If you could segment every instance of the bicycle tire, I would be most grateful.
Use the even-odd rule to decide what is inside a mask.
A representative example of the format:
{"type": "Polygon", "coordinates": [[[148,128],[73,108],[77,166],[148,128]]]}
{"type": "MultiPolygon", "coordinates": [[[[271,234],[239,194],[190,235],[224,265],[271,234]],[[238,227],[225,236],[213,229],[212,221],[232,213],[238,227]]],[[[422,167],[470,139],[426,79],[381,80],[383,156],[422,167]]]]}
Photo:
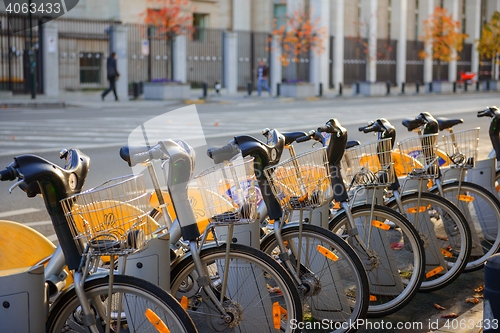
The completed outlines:
{"type": "Polygon", "coordinates": [[[348,241],[355,249],[364,264],[365,269],[368,275],[370,292],[370,304],[368,310],[368,317],[380,317],[392,314],[404,307],[417,294],[424,277],[425,253],[423,244],[416,230],[406,218],[399,213],[383,206],[374,205],[374,213],[371,214],[372,207],[369,203],[352,207],[351,211],[357,226],[356,230],[352,230],[348,225],[347,214],[343,210],[338,212],[330,221],[329,226],[330,230],[348,241]],[[370,245],[374,245],[367,251],[360,248],[360,244],[367,244],[364,234],[369,234],[370,245]],[[359,226],[366,226],[365,221],[371,217],[370,226],[374,224],[379,227],[366,229],[369,233],[364,232],[359,226]]]}
{"type": "MultiPolygon", "coordinates": [[[[455,205],[446,199],[431,193],[425,192],[421,193],[412,193],[400,195],[404,210],[403,213],[417,230],[424,243],[426,254],[426,274],[420,288],[420,291],[428,292],[440,289],[450,284],[461,274],[466,267],[471,250],[472,243],[471,232],[465,217],[455,205]],[[415,222],[418,214],[418,223],[415,222]]],[[[397,200],[391,200],[385,205],[392,209],[398,210],[397,200]]]]}
{"type": "MultiPolygon", "coordinates": [[[[225,262],[226,250],[226,243],[216,246],[206,247],[201,250],[200,257],[202,264],[207,267],[207,271],[215,287],[220,287],[223,270],[230,268],[226,291],[227,299],[226,310],[232,313],[233,322],[227,323],[220,323],[220,313],[215,310],[212,315],[208,314],[212,304],[202,299],[192,256],[189,252],[183,257],[173,262],[171,273],[171,289],[175,297],[180,300],[184,295],[188,300],[188,312],[198,328],[204,332],[236,330],[242,332],[259,330],[263,332],[273,332],[277,330],[272,318],[279,313],[273,311],[273,307],[278,304],[276,308],[281,313],[280,308],[287,312],[286,317],[280,316],[279,329],[288,332],[295,332],[298,328],[291,324],[302,321],[302,309],[299,293],[292,279],[281,265],[268,255],[259,250],[239,244],[231,244],[229,254],[229,265],[225,262]]],[[[213,290],[217,294],[219,288],[213,290]]]]}
{"type": "MultiPolygon", "coordinates": [[[[308,263],[306,268],[299,273],[305,286],[309,287],[306,293],[301,293],[304,314],[305,318],[319,322],[327,321],[334,330],[333,332],[356,332],[355,326],[349,324],[365,318],[368,309],[369,297],[368,280],[361,261],[353,249],[339,237],[328,230],[314,225],[303,224],[301,235],[298,234],[300,226],[296,223],[285,225],[282,229],[281,234],[293,266],[297,267],[297,245],[301,244],[301,263],[308,263]],[[328,251],[322,253],[318,251],[328,251]]],[[[279,260],[279,251],[278,242],[273,231],[262,240],[261,247],[262,251],[269,254],[279,260]]]]}
{"type": "MultiPolygon", "coordinates": [[[[119,312],[125,315],[125,321],[121,318],[122,324],[126,324],[130,333],[151,332],[157,331],[151,322],[144,317],[145,309],[151,309],[161,319],[171,332],[181,332],[192,333],[197,332],[195,325],[186,312],[175,298],[162,289],[144,280],[135,277],[123,275],[115,275],[113,284],[114,300],[116,296],[121,295],[123,300],[124,308],[119,312]]],[[[74,288],[59,297],[50,309],[46,327],[48,333],[72,332],[72,328],[76,332],[87,331],[80,316],[82,314],[79,301],[74,288]]],[[[102,328],[103,316],[98,314],[98,300],[105,304],[108,297],[109,278],[107,276],[86,280],[84,287],[85,293],[90,300],[92,309],[96,314],[97,325],[102,328]]],[[[118,312],[115,308],[111,315],[115,317],[118,312]]]]}
{"type": "MultiPolygon", "coordinates": [[[[500,245],[500,202],[495,195],[483,187],[476,184],[464,181],[456,181],[443,184],[443,191],[444,196],[458,207],[463,213],[469,225],[472,237],[472,250],[466,267],[464,271],[467,272],[474,271],[482,268],[486,260],[492,255],[498,252],[500,245]],[[460,196],[458,192],[459,184],[461,188],[460,196]]],[[[439,194],[438,188],[434,187],[430,190],[433,193],[439,194]]]]}

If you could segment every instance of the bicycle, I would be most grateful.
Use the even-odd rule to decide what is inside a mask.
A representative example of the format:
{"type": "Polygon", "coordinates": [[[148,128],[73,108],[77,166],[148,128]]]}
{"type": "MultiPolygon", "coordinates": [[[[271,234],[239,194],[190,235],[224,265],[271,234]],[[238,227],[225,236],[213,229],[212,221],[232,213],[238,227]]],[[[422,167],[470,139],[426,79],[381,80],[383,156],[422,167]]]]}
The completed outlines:
{"type": "MultiPolygon", "coordinates": [[[[215,232],[215,227],[226,226],[229,232],[228,239],[232,240],[235,224],[244,223],[251,223],[257,218],[255,188],[252,181],[247,182],[253,175],[253,159],[239,160],[230,163],[217,165],[196,177],[205,203],[204,211],[209,223],[201,234],[188,195],[188,186],[194,167],[194,150],[182,141],[165,140],[152,147],[148,146],[132,147],[126,146],[121,148],[120,155],[131,166],[141,163],[146,163],[157,193],[163,220],[156,216],[158,222],[164,221],[162,228],[169,230],[171,244],[181,243],[181,247],[171,252],[176,258],[172,261],[170,285],[163,288],[171,288],[176,298],[184,304],[197,327],[201,327],[205,330],[218,331],[230,330],[251,331],[255,330],[268,331],[282,330],[288,332],[296,331],[289,323],[302,320],[302,311],[299,295],[293,281],[285,270],[269,256],[253,248],[232,242],[220,243],[215,232]],[[165,176],[169,202],[161,202],[163,198],[156,173],[152,164],[154,160],[161,160],[165,176]],[[206,245],[209,232],[213,235],[215,241],[206,245]],[[230,195],[225,192],[230,184],[236,188],[230,195]],[[176,219],[170,218],[172,210],[176,219]],[[244,179],[244,185],[239,185],[244,179]]],[[[160,262],[144,262],[139,273],[143,274],[151,267],[159,268],[160,262]]]]}
{"type": "MultiPolygon", "coordinates": [[[[130,332],[174,331],[183,332],[197,332],[194,324],[179,303],[165,291],[143,280],[129,276],[114,274],[113,270],[106,271],[93,269],[102,255],[121,256],[142,250],[151,236],[147,229],[147,221],[135,215],[122,224],[123,231],[108,238],[117,228],[108,226],[101,229],[102,234],[95,229],[89,233],[75,231],[72,217],[65,215],[64,207],[71,208],[80,195],[85,196],[93,192],[80,193],[88,172],[89,158],[77,149],[71,149],[61,156],[66,159],[66,167],[62,168],[35,155],[18,155],[11,164],[0,172],[0,181],[18,180],[10,189],[20,186],[30,197],[41,194],[59,240],[59,247],[50,258],[45,258],[28,267],[18,267],[3,271],[0,277],[3,297],[2,329],[8,331],[43,331],[57,333],[71,331],[108,332],[127,327],[130,332]],[[66,279],[65,264],[75,282],[70,286],[63,285],[66,279]],[[18,298],[23,293],[26,298],[18,298]],[[46,270],[42,264],[47,264],[46,270]]],[[[3,221],[0,226],[7,225],[20,236],[26,235],[37,244],[49,242],[41,235],[19,224],[3,221]]],[[[128,179],[115,186],[136,181],[128,179]]],[[[132,195],[139,195],[135,187],[132,195]]],[[[35,253],[32,260],[38,260],[35,253]]]]}
{"type": "Polygon", "coordinates": [[[379,317],[391,314],[397,311],[407,304],[416,293],[422,281],[424,272],[423,267],[425,256],[423,246],[416,231],[404,217],[396,212],[375,204],[367,205],[351,206],[340,171],[339,164],[344,152],[347,139],[347,130],[341,126],[336,119],[331,119],[326,125],[305,133],[299,132],[287,142],[304,142],[312,139],[319,142],[326,148],[327,158],[329,162],[331,182],[334,190],[333,196],[339,207],[336,216],[330,217],[330,205],[324,205],[324,210],[319,214],[313,216],[313,224],[322,225],[340,236],[352,246],[360,258],[367,274],[370,291],[368,311],[367,316],[372,317],[379,317]],[[396,249],[390,246],[388,239],[399,240],[406,245],[396,249]],[[391,228],[387,221],[393,222],[398,228],[391,228]],[[379,222],[372,225],[372,221],[379,222]]]}
{"type": "MultiPolygon", "coordinates": [[[[432,291],[437,290],[453,282],[464,270],[471,251],[471,233],[467,221],[459,209],[446,199],[434,194],[419,190],[402,192],[408,179],[417,179],[426,184],[429,180],[428,174],[416,172],[409,172],[408,177],[403,180],[404,185],[400,186],[399,178],[395,177],[387,192],[383,193],[385,205],[400,212],[414,225],[423,241],[426,253],[426,274],[419,291],[432,291]]],[[[379,136],[377,141],[354,147],[347,150],[345,156],[348,163],[357,165],[355,171],[367,172],[376,174],[385,168],[387,172],[396,172],[392,167],[394,153],[393,148],[396,137],[396,131],[393,125],[383,117],[358,128],[365,133],[375,132],[379,136]]],[[[408,150],[415,151],[424,151],[431,148],[427,146],[422,146],[422,141],[412,140],[414,147],[408,150]]],[[[407,158],[400,157],[399,162],[403,170],[408,160],[407,158]]],[[[354,171],[350,179],[358,177],[354,171]]],[[[416,189],[422,189],[422,185],[416,189]]]]}
{"type": "MultiPolygon", "coordinates": [[[[429,162],[430,168],[419,169],[426,173],[430,172],[436,176],[433,180],[434,184],[429,188],[430,192],[441,196],[454,203],[465,216],[471,230],[472,242],[472,250],[465,271],[472,271],[482,268],[488,257],[497,252],[500,246],[500,239],[498,232],[500,221],[500,202],[495,195],[480,185],[464,180],[466,170],[472,170],[477,158],[472,154],[459,159],[453,159],[453,143],[449,152],[449,157],[451,161],[450,169],[442,173],[437,162],[436,147],[419,152],[423,159],[429,162]],[[450,173],[451,177],[444,175],[450,173]]],[[[414,119],[405,119],[402,124],[410,130],[417,130],[420,134],[418,140],[437,140],[437,136],[439,125],[438,121],[428,113],[422,113],[414,119]]],[[[478,152],[472,150],[473,154],[478,152]]]]}
{"type": "MultiPolygon", "coordinates": [[[[274,223],[276,232],[266,236],[262,241],[260,248],[280,261],[290,274],[300,291],[301,300],[308,317],[321,322],[328,319],[335,332],[350,332],[355,329],[351,324],[365,316],[368,303],[368,293],[366,280],[361,263],[354,252],[347,244],[327,230],[312,225],[286,224],[277,219],[274,223]],[[312,248],[303,248],[313,244],[312,248]]],[[[262,199],[257,208],[261,222],[267,215],[267,207],[264,201],[275,200],[270,191],[262,187],[261,181],[265,181],[263,169],[270,161],[276,163],[283,150],[283,134],[273,131],[277,144],[268,147],[277,151],[272,161],[270,151],[265,149],[262,142],[247,136],[239,136],[231,143],[222,148],[209,150],[209,156],[213,158],[216,165],[238,158],[258,158],[261,163],[254,163],[255,174],[239,180],[242,186],[250,186],[257,175],[262,195],[262,199]]],[[[218,228],[216,238],[229,239],[235,242],[259,246],[259,223],[236,226],[234,233],[218,228]]],[[[235,192],[237,185],[223,187],[228,194],[235,192]]],[[[274,212],[282,213],[279,205],[274,212]]],[[[154,213],[156,219],[163,213],[154,213]]],[[[191,196],[197,194],[193,188],[191,196]]],[[[171,200],[167,195],[166,202],[171,200]]],[[[201,185],[197,190],[202,191],[201,185]]],[[[198,221],[203,226],[203,221],[198,221]]]]}

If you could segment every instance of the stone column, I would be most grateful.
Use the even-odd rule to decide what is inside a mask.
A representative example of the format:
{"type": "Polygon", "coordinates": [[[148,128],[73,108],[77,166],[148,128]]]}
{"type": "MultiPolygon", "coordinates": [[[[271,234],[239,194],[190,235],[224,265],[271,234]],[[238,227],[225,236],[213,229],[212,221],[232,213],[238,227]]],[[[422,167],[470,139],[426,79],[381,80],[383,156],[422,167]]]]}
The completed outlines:
{"type": "Polygon", "coordinates": [[[271,42],[270,65],[270,87],[273,94],[276,94],[276,88],[278,83],[281,83],[282,79],[282,65],[280,60],[281,54],[281,49],[278,42],[274,36],[271,42]]]}
{"type": "Polygon", "coordinates": [[[317,53],[317,50],[311,52],[310,69],[310,82],[315,84],[317,93],[319,93],[319,86],[321,82],[324,90],[328,88],[330,64],[329,63],[329,45],[330,35],[329,31],[330,13],[330,0],[310,0],[310,12],[311,21],[314,22],[319,18],[318,28],[323,27],[325,28],[325,36],[322,44],[323,49],[323,53],[317,53]]]}
{"type": "Polygon", "coordinates": [[[40,27],[43,31],[42,33],[43,37],[42,43],[43,75],[43,82],[44,94],[47,96],[58,96],[59,92],[59,75],[58,68],[59,70],[58,57],[58,38],[57,21],[53,20],[44,24],[40,27]]]}
{"type": "MultiPolygon", "coordinates": [[[[459,13],[458,4],[459,6],[458,0],[445,0],[444,3],[444,7],[447,11],[452,17],[454,21],[458,21],[458,11],[459,13]]],[[[448,66],[448,81],[453,82],[457,81],[457,60],[451,60],[448,66]]],[[[456,51],[453,49],[451,52],[452,57],[456,57],[456,51]]]]}
{"type": "Polygon", "coordinates": [[[251,1],[247,0],[232,0],[232,27],[234,31],[248,31],[252,30],[251,27],[251,1]]]}
{"type": "Polygon", "coordinates": [[[479,76],[479,54],[477,50],[474,42],[480,38],[481,28],[481,2],[476,0],[465,0],[466,12],[467,17],[466,24],[466,28],[465,32],[469,35],[464,41],[472,44],[471,67],[471,71],[476,73],[476,81],[479,76]]]}
{"type": "Polygon", "coordinates": [[[238,50],[237,33],[233,32],[224,32],[224,53],[223,57],[224,75],[224,86],[227,90],[227,94],[233,94],[237,92],[238,76],[238,50]]]}
{"type": "Polygon", "coordinates": [[[376,82],[376,73],[377,51],[377,12],[378,0],[361,0],[362,2],[361,12],[362,26],[362,37],[367,38],[368,40],[368,53],[366,71],[366,78],[368,82],[376,82]]]}
{"type": "Polygon", "coordinates": [[[333,34],[334,34],[334,43],[333,66],[333,83],[338,90],[339,84],[343,84],[344,80],[344,14],[345,10],[344,3],[345,0],[333,0],[334,12],[334,22],[335,22],[333,34]]]}
{"type": "MultiPolygon", "coordinates": [[[[423,35],[423,21],[427,19],[431,15],[433,14],[434,10],[434,0],[419,0],[419,9],[418,7],[419,14],[419,18],[420,22],[418,22],[418,35],[421,36],[423,35]]],[[[428,56],[424,60],[424,83],[432,82],[433,78],[433,68],[432,51],[432,47],[431,43],[427,43],[424,48],[428,56]]]]}
{"type": "MultiPolygon", "coordinates": [[[[500,0],[485,0],[486,2],[486,20],[489,21],[495,11],[500,11],[500,0]]],[[[499,64],[497,63],[492,63],[492,76],[494,72],[495,74],[496,72],[496,77],[492,77],[493,80],[498,80],[499,78],[499,64]]]]}
{"type": "Polygon", "coordinates": [[[174,64],[173,73],[173,80],[179,81],[183,83],[187,82],[187,37],[183,35],[181,36],[177,36],[174,41],[173,48],[173,53],[172,58],[174,64]]]}
{"type": "Polygon", "coordinates": [[[397,84],[400,88],[402,83],[406,82],[406,66],[407,54],[406,56],[407,48],[407,20],[408,0],[400,0],[392,2],[391,29],[391,36],[395,36],[398,41],[397,48],[396,71],[396,78],[397,84]]]}
{"type": "Polygon", "coordinates": [[[123,100],[128,100],[128,28],[124,25],[114,25],[110,31],[111,34],[110,39],[111,44],[110,46],[111,52],[116,52],[117,56],[117,69],[120,76],[116,83],[117,96],[123,100]]]}

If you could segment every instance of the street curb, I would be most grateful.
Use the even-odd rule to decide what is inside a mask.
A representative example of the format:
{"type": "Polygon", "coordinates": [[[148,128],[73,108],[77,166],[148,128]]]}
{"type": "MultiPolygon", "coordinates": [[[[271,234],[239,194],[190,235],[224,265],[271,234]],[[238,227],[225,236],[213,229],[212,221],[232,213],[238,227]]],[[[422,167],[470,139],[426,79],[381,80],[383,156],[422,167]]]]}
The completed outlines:
{"type": "Polygon", "coordinates": [[[0,108],[4,109],[7,108],[64,108],[66,107],[66,103],[61,101],[62,102],[42,102],[44,101],[37,102],[25,101],[27,102],[22,101],[24,102],[0,102],[0,108]]]}
{"type": "Polygon", "coordinates": [[[483,308],[483,303],[481,302],[472,308],[456,318],[450,318],[450,324],[456,323],[458,328],[453,329],[452,327],[448,328],[442,328],[436,331],[432,331],[428,332],[437,333],[477,333],[482,332],[483,308]],[[461,323],[468,328],[460,329],[460,325],[461,323]],[[470,328],[469,327],[473,326],[473,328],[470,328]]]}

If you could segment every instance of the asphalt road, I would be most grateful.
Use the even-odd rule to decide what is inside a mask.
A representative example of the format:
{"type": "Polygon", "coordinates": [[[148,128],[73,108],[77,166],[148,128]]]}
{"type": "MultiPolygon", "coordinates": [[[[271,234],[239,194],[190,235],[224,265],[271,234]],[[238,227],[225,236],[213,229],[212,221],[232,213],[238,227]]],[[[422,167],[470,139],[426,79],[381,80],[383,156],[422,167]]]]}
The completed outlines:
{"type": "MultiPolygon", "coordinates": [[[[236,134],[250,134],[259,138],[263,127],[276,128],[283,131],[313,129],[323,124],[330,118],[336,118],[348,129],[349,139],[359,140],[363,142],[374,140],[375,136],[359,133],[356,128],[368,121],[383,117],[389,119],[396,127],[399,140],[411,135],[401,124],[402,118],[415,116],[424,111],[429,111],[435,116],[460,117],[466,122],[456,130],[480,126],[480,157],[485,157],[491,148],[487,135],[488,119],[476,118],[475,112],[489,105],[495,105],[500,94],[478,94],[477,95],[415,96],[380,98],[338,99],[325,101],[280,103],[273,99],[249,99],[227,105],[214,104],[198,105],[196,113],[200,122],[191,113],[192,107],[148,123],[146,121],[177,108],[161,109],[132,104],[124,108],[109,107],[105,105],[101,108],[33,109],[0,109],[0,169],[8,165],[14,156],[28,152],[35,153],[55,163],[64,164],[57,157],[62,148],[78,147],[91,158],[91,168],[84,188],[96,186],[110,178],[131,173],[131,169],[118,156],[119,147],[128,143],[129,133],[145,122],[152,142],[157,138],[167,138],[184,139],[197,145],[196,173],[210,166],[211,162],[205,153],[207,146],[219,146],[227,143],[236,134]],[[200,125],[203,132],[200,139],[200,125]]],[[[399,322],[421,324],[423,329],[381,329],[381,320],[369,321],[380,325],[362,332],[427,332],[436,327],[436,320],[443,324],[442,314],[451,312],[462,313],[471,308],[472,304],[465,303],[465,298],[472,296],[475,288],[482,284],[482,270],[463,275],[450,286],[439,291],[417,295],[411,303],[399,312],[382,319],[395,325],[399,322]],[[444,306],[447,310],[438,310],[433,307],[434,302],[444,306]]],[[[9,194],[8,189],[12,184],[1,182],[0,187],[0,219],[13,220],[30,225],[54,241],[53,229],[40,197],[28,199],[19,188],[9,194]]],[[[312,146],[308,143],[297,146],[299,151],[307,150],[312,146]]]]}

